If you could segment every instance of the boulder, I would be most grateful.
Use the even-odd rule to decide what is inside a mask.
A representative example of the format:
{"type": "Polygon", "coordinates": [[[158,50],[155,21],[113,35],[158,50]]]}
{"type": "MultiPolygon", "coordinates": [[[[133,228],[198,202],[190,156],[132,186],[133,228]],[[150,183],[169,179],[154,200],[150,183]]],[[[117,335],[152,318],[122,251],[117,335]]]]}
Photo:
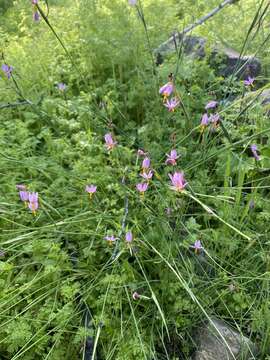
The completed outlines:
{"type": "Polygon", "coordinates": [[[185,54],[195,58],[203,59],[206,55],[205,49],[206,45],[206,39],[203,38],[198,36],[193,36],[187,35],[183,37],[179,34],[178,34],[168,41],[167,41],[155,50],[155,53],[161,57],[163,59],[168,55],[173,53],[176,51],[176,47],[177,45],[178,49],[182,47],[185,54]]]}
{"type": "Polygon", "coordinates": [[[264,89],[259,96],[259,101],[260,99],[261,104],[265,106],[270,104],[270,89],[264,89]]]}
{"type": "Polygon", "coordinates": [[[193,359],[196,360],[236,360],[234,359],[249,360],[256,359],[258,354],[256,347],[248,338],[242,335],[237,331],[233,329],[224,322],[216,318],[212,318],[209,322],[200,328],[197,335],[199,345],[193,359]]]}
{"type": "MultiPolygon", "coordinates": [[[[257,58],[252,55],[242,56],[236,51],[230,48],[215,44],[211,46],[210,44],[209,62],[216,70],[219,75],[226,77],[234,75],[239,79],[245,79],[249,76],[256,77],[260,74],[261,68],[261,64],[258,58],[257,58]]],[[[165,42],[154,51],[157,57],[157,64],[161,64],[166,56],[175,52],[177,45],[178,50],[182,47],[184,54],[195,59],[203,59],[206,55],[207,39],[199,36],[187,35],[183,37],[181,34],[177,34],[165,42]]]]}
{"type": "Polygon", "coordinates": [[[242,56],[236,51],[230,48],[224,47],[220,47],[216,46],[212,51],[209,60],[211,65],[216,68],[218,74],[224,77],[227,77],[231,75],[235,75],[239,79],[247,79],[249,75],[251,77],[256,77],[260,74],[261,70],[261,64],[258,58],[257,58],[252,55],[242,56]]]}

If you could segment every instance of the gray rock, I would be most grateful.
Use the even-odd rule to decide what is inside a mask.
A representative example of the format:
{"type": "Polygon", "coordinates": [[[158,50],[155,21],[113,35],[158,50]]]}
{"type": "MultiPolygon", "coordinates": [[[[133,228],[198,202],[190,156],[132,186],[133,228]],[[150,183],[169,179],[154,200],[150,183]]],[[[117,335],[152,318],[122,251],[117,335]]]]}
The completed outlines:
{"type": "Polygon", "coordinates": [[[261,70],[261,64],[258,58],[251,55],[243,56],[240,57],[240,54],[236,51],[230,48],[216,46],[213,50],[210,56],[210,64],[215,67],[218,73],[223,76],[226,77],[233,75],[240,79],[245,79],[249,76],[252,77],[256,77],[260,74],[261,70]]]}
{"type": "Polygon", "coordinates": [[[263,90],[259,97],[259,99],[262,105],[265,105],[263,106],[270,104],[270,89],[266,89],[264,90],[263,90]]]}
{"type": "Polygon", "coordinates": [[[194,356],[194,360],[236,360],[234,359],[249,360],[256,359],[257,354],[257,350],[254,344],[249,339],[230,327],[224,322],[212,317],[210,322],[202,327],[198,332],[199,346],[194,356]]]}
{"type": "MultiPolygon", "coordinates": [[[[240,57],[240,54],[236,51],[230,48],[215,44],[211,46],[211,44],[209,45],[210,50],[209,59],[210,65],[216,69],[218,74],[226,77],[233,75],[240,79],[244,79],[249,76],[254,77],[258,76],[261,70],[261,64],[258,58],[251,55],[249,56],[244,56],[240,57]]],[[[206,50],[207,40],[202,37],[190,35],[183,36],[180,34],[176,34],[173,39],[165,42],[158,48],[154,51],[158,59],[157,63],[160,64],[166,56],[175,52],[177,47],[178,49],[182,48],[184,53],[192,58],[201,59],[206,56],[206,50]]]]}
{"type": "Polygon", "coordinates": [[[164,58],[168,55],[174,53],[176,50],[176,45],[178,49],[182,48],[185,54],[195,58],[199,58],[200,59],[205,57],[206,55],[205,49],[206,45],[206,39],[203,38],[198,36],[192,36],[188,35],[184,36],[184,38],[179,34],[174,37],[174,40],[172,40],[168,41],[163,44],[157,49],[155,50],[156,54],[160,54],[162,58],[164,58]]]}

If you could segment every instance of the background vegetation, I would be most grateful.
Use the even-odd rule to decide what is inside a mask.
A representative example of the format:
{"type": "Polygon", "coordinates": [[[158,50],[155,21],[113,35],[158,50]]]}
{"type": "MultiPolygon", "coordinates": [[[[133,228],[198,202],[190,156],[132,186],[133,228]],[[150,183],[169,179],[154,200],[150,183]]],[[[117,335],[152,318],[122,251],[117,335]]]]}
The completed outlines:
{"type": "MultiPolygon", "coordinates": [[[[0,215],[1,230],[0,293],[0,359],[68,359],[107,359],[122,360],[145,359],[189,359],[197,346],[196,330],[203,321],[214,315],[225,320],[255,342],[259,346],[261,359],[270,358],[269,255],[269,222],[270,218],[269,183],[270,153],[269,118],[257,100],[246,108],[244,82],[234,78],[224,79],[217,75],[206,60],[199,62],[183,57],[171,56],[160,66],[153,68],[152,50],[167,39],[174,29],[181,29],[212,9],[220,1],[184,0],[141,0],[139,5],[146,23],[146,30],[135,8],[125,0],[58,0],[38,3],[50,21],[33,22],[31,1],[0,1],[1,15],[0,22],[2,62],[14,66],[12,80],[1,72],[0,153],[1,182],[0,215]],[[180,155],[176,169],[184,171],[188,184],[186,192],[178,194],[171,189],[168,174],[175,170],[165,164],[166,155],[174,148],[180,155]],[[167,82],[170,72],[175,74],[175,86],[184,106],[171,113],[164,107],[157,89],[167,82]],[[136,190],[136,185],[140,180],[141,160],[136,153],[139,148],[148,152],[155,175],[142,199],[136,190]],[[200,122],[206,103],[213,99],[219,101],[223,127],[201,131],[200,122]],[[19,199],[16,184],[25,184],[29,190],[39,192],[39,208],[35,217],[19,199]],[[104,134],[112,132],[118,144],[109,154],[104,145],[104,134]],[[97,192],[90,201],[85,189],[86,184],[97,184],[97,192]],[[257,143],[261,160],[256,162],[249,148],[252,143],[257,143]],[[105,235],[119,236],[118,245],[108,246],[105,235]],[[124,235],[128,230],[133,232],[133,242],[128,246],[124,235]],[[191,247],[199,238],[204,250],[197,252],[191,247]],[[60,91],[56,85],[61,82],[67,85],[66,91],[60,91]],[[6,106],[24,100],[24,105],[6,106]],[[140,295],[139,299],[132,298],[135,291],[140,295]]],[[[244,53],[256,53],[263,63],[263,73],[254,83],[268,86],[269,46],[263,45],[269,34],[269,12],[251,26],[257,11],[262,15],[267,1],[239,0],[194,32],[240,50],[245,43],[244,53]]]]}

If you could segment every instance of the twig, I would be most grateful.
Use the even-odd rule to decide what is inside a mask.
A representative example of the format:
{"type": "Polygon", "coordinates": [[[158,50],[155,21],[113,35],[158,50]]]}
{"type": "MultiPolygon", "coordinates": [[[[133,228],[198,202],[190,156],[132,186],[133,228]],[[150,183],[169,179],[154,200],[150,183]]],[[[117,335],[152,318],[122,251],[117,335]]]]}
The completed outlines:
{"type": "Polygon", "coordinates": [[[22,105],[33,105],[30,101],[26,100],[22,101],[19,101],[14,103],[0,104],[0,110],[6,108],[11,108],[16,107],[22,105]]]}
{"type": "MultiPolygon", "coordinates": [[[[116,240],[114,250],[112,256],[112,260],[115,260],[116,256],[117,257],[119,250],[119,242],[125,230],[126,226],[126,221],[129,209],[129,201],[128,196],[126,191],[124,202],[124,214],[122,219],[121,228],[118,235],[118,239],[116,240]]],[[[125,175],[124,175],[121,182],[124,187],[125,185],[125,175]]]]}
{"type": "Polygon", "coordinates": [[[48,19],[48,18],[38,4],[36,4],[38,10],[41,16],[48,26],[58,41],[68,57],[71,63],[76,70],[83,81],[85,82],[85,80],[75,62],[73,58],[63,42],[48,19]]]}
{"type": "Polygon", "coordinates": [[[152,63],[153,70],[153,74],[154,76],[156,72],[155,67],[155,63],[153,55],[153,53],[150,40],[149,35],[147,24],[145,19],[143,9],[140,1],[139,0],[139,5],[136,5],[137,12],[139,17],[141,20],[143,24],[144,29],[146,37],[148,48],[150,55],[152,63]]]}
{"type": "MultiPolygon", "coordinates": [[[[86,330],[93,330],[93,326],[92,319],[93,317],[89,308],[87,304],[83,299],[81,294],[79,294],[76,298],[76,302],[80,311],[82,314],[82,323],[86,330]]],[[[83,360],[92,360],[95,339],[94,336],[87,335],[85,339],[83,346],[83,360]]],[[[70,261],[74,270],[75,269],[77,268],[79,259],[78,258],[78,254],[75,248],[73,252],[69,247],[69,241],[65,239],[65,247],[69,256],[70,261]]]]}
{"type": "MultiPolygon", "coordinates": [[[[83,359],[86,360],[92,360],[93,355],[94,343],[94,337],[88,335],[85,340],[84,345],[83,359]]],[[[86,329],[90,329],[90,331],[93,327],[91,320],[92,316],[89,308],[87,304],[83,301],[81,304],[81,307],[83,311],[83,322],[86,329]]]]}
{"type": "Polygon", "coordinates": [[[184,36],[187,33],[191,31],[198,26],[202,24],[212,17],[228,5],[230,5],[240,0],[224,0],[222,3],[212,10],[210,12],[199,19],[192,24],[185,28],[182,32],[178,32],[172,36],[167,40],[160,45],[160,46],[154,51],[158,53],[158,52],[162,51],[162,48],[166,48],[171,42],[175,41],[175,40],[177,36],[180,41],[180,38],[184,36]]]}

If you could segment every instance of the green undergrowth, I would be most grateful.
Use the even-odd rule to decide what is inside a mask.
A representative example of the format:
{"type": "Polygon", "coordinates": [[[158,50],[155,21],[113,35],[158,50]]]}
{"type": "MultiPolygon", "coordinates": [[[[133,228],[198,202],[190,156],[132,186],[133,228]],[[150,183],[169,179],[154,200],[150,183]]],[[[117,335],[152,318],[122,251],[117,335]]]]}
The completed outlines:
{"type": "Polygon", "coordinates": [[[270,159],[269,118],[258,100],[243,96],[251,90],[246,88],[241,80],[220,78],[205,60],[199,62],[173,55],[158,67],[154,66],[146,35],[150,37],[150,47],[166,39],[156,29],[158,24],[167,32],[177,10],[173,1],[165,17],[160,20],[160,9],[166,6],[166,2],[146,2],[144,10],[148,22],[147,34],[134,9],[122,1],[105,1],[101,7],[97,1],[52,3],[49,20],[64,45],[64,49],[44,21],[32,24],[31,7],[17,0],[5,15],[13,21],[13,28],[3,20],[1,44],[6,62],[14,67],[13,78],[9,80],[1,73],[1,103],[7,105],[0,113],[0,166],[1,172],[0,203],[1,245],[0,274],[0,359],[51,359],[104,359],[109,360],[158,359],[189,359],[198,345],[196,331],[203,322],[213,316],[223,319],[257,344],[263,360],[270,354],[269,258],[269,224],[270,216],[269,183],[270,159]],[[176,75],[175,86],[183,104],[173,112],[167,111],[158,92],[159,87],[168,81],[171,71],[176,75]],[[142,158],[137,155],[137,149],[144,149],[149,154],[154,175],[144,196],[139,195],[135,185],[143,180],[140,176],[142,158]],[[202,130],[200,123],[206,102],[218,100],[221,125],[202,130]],[[29,191],[39,192],[39,207],[35,217],[19,198],[16,184],[25,184],[29,191]],[[182,170],[188,183],[184,192],[172,191],[168,174],[182,170]],[[118,145],[109,153],[104,146],[104,135],[109,132],[114,135],[118,145]],[[165,164],[166,155],[174,148],[180,155],[176,168],[165,164]],[[97,191],[91,199],[84,189],[87,184],[97,184],[97,191]],[[250,149],[250,144],[257,144],[261,160],[255,160],[250,149]],[[120,237],[111,247],[104,238],[107,234],[120,237]],[[196,253],[192,247],[196,240],[201,240],[204,249],[196,253]],[[124,235],[131,230],[134,238],[131,244],[126,243],[124,235]],[[56,86],[60,82],[67,84],[67,90],[61,93],[56,86]],[[7,106],[19,101],[28,102],[12,107],[7,106]],[[139,293],[140,299],[134,299],[134,293],[139,293]]]}

